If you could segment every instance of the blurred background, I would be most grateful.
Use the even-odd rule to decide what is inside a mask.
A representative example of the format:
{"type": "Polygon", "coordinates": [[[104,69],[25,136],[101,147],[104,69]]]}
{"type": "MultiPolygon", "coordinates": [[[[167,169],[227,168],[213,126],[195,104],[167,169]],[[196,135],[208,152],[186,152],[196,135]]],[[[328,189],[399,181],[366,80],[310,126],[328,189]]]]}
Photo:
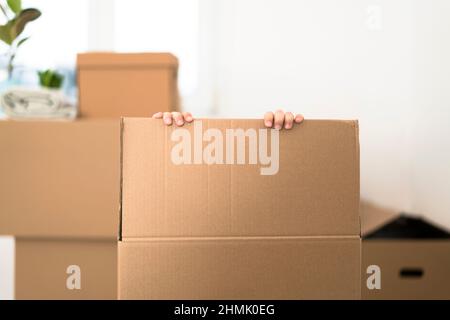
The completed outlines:
{"type": "Polygon", "coordinates": [[[72,80],[65,83],[66,91],[76,96],[75,65],[77,52],[108,51],[126,52],[155,51],[171,52],[179,58],[179,85],[182,109],[191,112],[198,117],[262,117],[264,112],[278,108],[304,114],[306,118],[356,119],[360,121],[361,167],[361,198],[396,211],[419,214],[448,230],[450,225],[450,2],[446,0],[239,0],[24,0],[22,4],[40,9],[43,15],[26,31],[32,35],[17,55],[14,77],[25,83],[32,81],[27,76],[27,70],[50,68],[61,70],[72,80]]]}

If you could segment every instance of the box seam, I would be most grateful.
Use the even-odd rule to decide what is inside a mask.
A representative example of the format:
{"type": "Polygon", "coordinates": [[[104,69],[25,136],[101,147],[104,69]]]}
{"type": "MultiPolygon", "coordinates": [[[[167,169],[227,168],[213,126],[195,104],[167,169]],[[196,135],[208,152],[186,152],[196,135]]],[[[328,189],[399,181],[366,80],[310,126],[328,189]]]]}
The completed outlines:
{"type": "Polygon", "coordinates": [[[119,157],[120,165],[120,169],[119,180],[120,178],[119,187],[119,220],[118,241],[122,240],[123,218],[123,164],[123,143],[124,123],[124,119],[125,118],[121,117],[120,122],[120,153],[119,157]]]}
{"type": "Polygon", "coordinates": [[[354,123],[355,137],[355,165],[356,163],[355,173],[358,196],[358,207],[357,205],[358,210],[359,232],[359,237],[361,238],[362,236],[361,227],[361,223],[360,202],[360,153],[359,132],[359,124],[358,120],[354,120],[353,123],[354,123]]]}
{"type": "Polygon", "coordinates": [[[329,240],[333,239],[338,240],[360,240],[360,237],[357,235],[323,235],[319,236],[198,236],[194,237],[190,236],[181,237],[177,236],[157,237],[128,237],[118,240],[123,243],[132,242],[148,242],[169,241],[167,242],[176,241],[250,241],[273,240],[318,240],[322,239],[329,240]]]}

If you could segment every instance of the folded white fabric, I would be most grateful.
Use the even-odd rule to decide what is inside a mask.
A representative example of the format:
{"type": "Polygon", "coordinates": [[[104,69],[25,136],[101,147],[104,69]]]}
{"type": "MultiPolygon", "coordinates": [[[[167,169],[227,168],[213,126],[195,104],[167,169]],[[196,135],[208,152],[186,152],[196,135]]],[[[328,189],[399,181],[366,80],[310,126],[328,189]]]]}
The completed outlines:
{"type": "Polygon", "coordinates": [[[62,92],[45,89],[36,89],[12,88],[2,94],[0,102],[6,116],[12,119],[30,120],[37,119],[63,119],[70,120],[75,118],[77,113],[76,106],[73,104],[69,103],[62,92]]]}

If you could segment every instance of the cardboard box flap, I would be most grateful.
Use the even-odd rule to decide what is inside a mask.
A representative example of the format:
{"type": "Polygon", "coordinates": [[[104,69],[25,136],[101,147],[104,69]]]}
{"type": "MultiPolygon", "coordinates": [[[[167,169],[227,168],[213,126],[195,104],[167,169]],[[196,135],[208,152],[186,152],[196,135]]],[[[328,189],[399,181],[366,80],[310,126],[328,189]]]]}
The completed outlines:
{"type": "Polygon", "coordinates": [[[167,53],[125,53],[103,52],[92,52],[88,53],[81,53],[77,55],[77,68],[99,68],[106,67],[110,68],[115,67],[174,67],[174,68],[178,67],[178,59],[173,54],[167,53]]]}
{"type": "Polygon", "coordinates": [[[120,175],[119,120],[83,120],[74,122],[48,121],[20,122],[8,121],[0,121],[0,234],[22,237],[93,238],[117,239],[120,175]]]}
{"type": "Polygon", "coordinates": [[[361,199],[360,204],[361,227],[361,231],[363,238],[371,237],[385,227],[389,225],[395,226],[396,230],[391,232],[397,233],[397,228],[404,227],[406,232],[413,232],[409,235],[405,236],[404,231],[400,231],[403,235],[397,237],[404,238],[440,238],[444,235],[449,234],[450,230],[444,226],[430,220],[425,220],[421,221],[419,216],[406,213],[406,218],[404,213],[394,209],[378,205],[366,200],[361,199]],[[420,227],[424,227],[428,224],[429,229],[419,228],[420,227]],[[409,214],[410,215],[411,220],[407,219],[409,214]],[[434,231],[430,228],[437,228],[434,231]],[[427,231],[427,235],[422,234],[427,231]],[[416,235],[412,234],[416,231],[416,235]]]}
{"type": "Polygon", "coordinates": [[[394,220],[399,216],[399,212],[397,210],[381,206],[364,199],[361,199],[360,204],[361,229],[361,233],[363,237],[370,233],[375,231],[384,225],[394,220]]]}
{"type": "Polygon", "coordinates": [[[450,239],[450,233],[426,220],[419,217],[409,216],[403,213],[395,219],[387,223],[378,229],[366,235],[364,239],[430,239],[450,239]]]}
{"type": "Polygon", "coordinates": [[[162,121],[144,118],[124,118],[122,126],[122,175],[121,234],[122,238],[177,237],[305,236],[360,236],[359,205],[359,146],[357,121],[308,120],[291,130],[276,131],[264,128],[262,120],[198,120],[181,128],[165,126],[162,121]]]}

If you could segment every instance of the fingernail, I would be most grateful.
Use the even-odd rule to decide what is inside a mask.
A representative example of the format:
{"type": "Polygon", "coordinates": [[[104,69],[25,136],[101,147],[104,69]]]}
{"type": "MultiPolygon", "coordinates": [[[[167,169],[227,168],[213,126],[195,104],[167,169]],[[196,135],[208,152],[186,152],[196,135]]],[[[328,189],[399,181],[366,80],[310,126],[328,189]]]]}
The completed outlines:
{"type": "Polygon", "coordinates": [[[171,124],[172,122],[173,121],[169,118],[165,118],[164,121],[165,124],[171,124]]]}
{"type": "Polygon", "coordinates": [[[282,129],[281,128],[281,126],[277,124],[276,126],[275,124],[275,129],[278,130],[282,129]]]}
{"type": "Polygon", "coordinates": [[[270,121],[265,121],[265,126],[268,127],[272,127],[272,122],[270,121]]]}
{"type": "Polygon", "coordinates": [[[177,125],[183,125],[183,121],[179,120],[175,123],[177,123],[177,125]]]}
{"type": "Polygon", "coordinates": [[[285,129],[291,129],[291,125],[290,124],[286,124],[285,127],[285,129]]]}
{"type": "Polygon", "coordinates": [[[190,122],[191,121],[193,120],[191,116],[187,116],[186,119],[186,120],[190,122]]]}

